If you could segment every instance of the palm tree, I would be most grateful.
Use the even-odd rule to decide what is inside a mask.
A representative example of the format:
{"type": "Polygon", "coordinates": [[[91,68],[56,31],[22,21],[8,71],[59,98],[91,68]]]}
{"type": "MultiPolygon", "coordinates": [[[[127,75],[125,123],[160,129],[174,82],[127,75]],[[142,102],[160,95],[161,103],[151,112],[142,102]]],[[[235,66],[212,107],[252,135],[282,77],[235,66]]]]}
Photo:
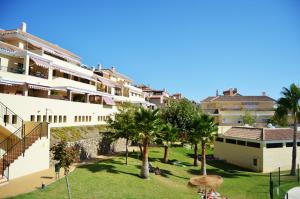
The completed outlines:
{"type": "MultiPolygon", "coordinates": [[[[193,130],[192,130],[194,138],[193,137],[196,150],[197,149],[197,145],[200,141],[201,143],[202,152],[201,169],[201,173],[202,175],[206,175],[206,145],[212,141],[217,134],[218,128],[215,122],[214,123],[214,118],[206,114],[201,114],[203,115],[197,114],[199,115],[196,115],[193,121],[193,130]]],[[[195,163],[195,158],[194,160],[194,165],[195,163]]]]}
{"type": "Polygon", "coordinates": [[[170,144],[176,141],[178,137],[178,129],[174,127],[169,123],[168,123],[164,125],[162,131],[160,132],[160,136],[163,141],[165,142],[164,147],[164,153],[163,162],[166,163],[168,162],[168,151],[170,144]]]}
{"type": "Polygon", "coordinates": [[[139,137],[142,141],[143,147],[143,154],[141,172],[140,174],[142,178],[146,178],[146,180],[149,176],[149,172],[148,151],[148,146],[151,141],[155,138],[156,138],[158,132],[159,132],[161,125],[159,113],[158,109],[154,110],[148,109],[141,107],[135,114],[136,127],[138,132],[139,132],[139,137]]]}
{"type": "Polygon", "coordinates": [[[300,107],[299,103],[300,97],[300,89],[295,84],[291,84],[289,89],[285,87],[283,88],[282,93],[281,91],[282,96],[277,102],[278,106],[276,110],[276,114],[282,117],[284,117],[290,113],[291,113],[293,119],[294,125],[293,123],[294,128],[293,139],[292,160],[291,172],[289,173],[292,175],[296,175],[296,168],[297,148],[297,136],[298,118],[300,114],[300,107]]]}

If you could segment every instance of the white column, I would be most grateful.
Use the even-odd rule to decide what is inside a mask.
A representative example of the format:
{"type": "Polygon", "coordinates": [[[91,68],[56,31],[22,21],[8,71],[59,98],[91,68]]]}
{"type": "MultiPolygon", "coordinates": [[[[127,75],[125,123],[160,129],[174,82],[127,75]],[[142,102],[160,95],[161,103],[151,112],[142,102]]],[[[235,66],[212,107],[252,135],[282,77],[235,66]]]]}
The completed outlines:
{"type": "Polygon", "coordinates": [[[29,67],[30,59],[28,54],[26,52],[25,58],[24,56],[24,61],[23,66],[25,69],[25,75],[29,75],[29,67]]]}
{"type": "Polygon", "coordinates": [[[28,96],[28,89],[27,85],[24,89],[23,95],[26,96],[28,96]]]}
{"type": "Polygon", "coordinates": [[[53,78],[53,69],[52,68],[48,68],[48,80],[52,80],[53,78]]]}

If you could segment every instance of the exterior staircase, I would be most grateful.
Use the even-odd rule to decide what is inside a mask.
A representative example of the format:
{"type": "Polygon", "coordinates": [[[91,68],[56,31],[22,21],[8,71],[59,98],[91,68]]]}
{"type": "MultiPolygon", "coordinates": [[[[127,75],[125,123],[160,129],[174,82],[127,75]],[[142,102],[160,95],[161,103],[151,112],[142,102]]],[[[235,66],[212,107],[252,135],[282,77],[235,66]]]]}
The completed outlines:
{"type": "Polygon", "coordinates": [[[42,138],[48,136],[47,131],[43,131],[43,123],[37,123],[29,132],[25,132],[25,121],[2,103],[0,101],[0,119],[4,124],[4,128],[0,122],[1,132],[0,128],[0,133],[2,136],[6,136],[4,139],[0,140],[0,184],[4,182],[9,180],[9,166],[16,160],[21,156],[25,156],[27,149],[34,144],[37,140],[42,138]],[[14,127],[16,130],[8,135],[8,129],[5,128],[6,124],[14,127]]]}

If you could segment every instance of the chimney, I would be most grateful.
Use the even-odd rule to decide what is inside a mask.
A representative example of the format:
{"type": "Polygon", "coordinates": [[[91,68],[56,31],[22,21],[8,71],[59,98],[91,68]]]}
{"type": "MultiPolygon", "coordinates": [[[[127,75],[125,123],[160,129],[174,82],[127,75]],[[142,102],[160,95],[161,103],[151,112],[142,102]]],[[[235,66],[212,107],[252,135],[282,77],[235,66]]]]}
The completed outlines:
{"type": "Polygon", "coordinates": [[[266,96],[266,92],[264,90],[262,93],[262,96],[266,96]]]}
{"type": "Polygon", "coordinates": [[[26,32],[27,26],[25,22],[22,22],[19,28],[21,31],[26,32]]]}
{"type": "Polygon", "coordinates": [[[102,68],[102,64],[97,64],[96,69],[98,71],[100,71],[102,68]]]}
{"type": "Polygon", "coordinates": [[[114,73],[116,70],[115,66],[112,66],[111,69],[114,73]]]}

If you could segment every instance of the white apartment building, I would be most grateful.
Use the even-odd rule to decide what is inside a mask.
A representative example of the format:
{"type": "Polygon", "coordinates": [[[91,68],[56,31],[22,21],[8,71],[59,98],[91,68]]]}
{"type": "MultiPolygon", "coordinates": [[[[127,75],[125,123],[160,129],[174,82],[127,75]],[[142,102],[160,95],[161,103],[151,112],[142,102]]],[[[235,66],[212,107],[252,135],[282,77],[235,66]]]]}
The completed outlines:
{"type": "Polygon", "coordinates": [[[127,101],[148,106],[151,104],[145,100],[144,94],[142,90],[131,85],[132,81],[127,77],[117,72],[115,68],[94,70],[87,68],[81,64],[80,57],[58,46],[30,34],[26,32],[26,24],[23,23],[19,29],[13,30],[0,30],[0,101],[22,117],[26,121],[49,122],[51,127],[56,127],[86,125],[92,125],[105,123],[106,118],[111,115],[116,109],[115,105],[120,102],[127,101]]]}
{"type": "Polygon", "coordinates": [[[31,34],[26,32],[26,24],[22,23],[20,28],[12,30],[0,30],[0,179],[11,179],[49,168],[49,128],[58,127],[105,124],[108,118],[117,111],[116,104],[127,101],[149,107],[154,105],[146,101],[142,89],[132,86],[132,80],[116,71],[114,67],[107,69],[98,68],[94,69],[84,66],[81,62],[80,57],[71,52],[31,34]]]}

